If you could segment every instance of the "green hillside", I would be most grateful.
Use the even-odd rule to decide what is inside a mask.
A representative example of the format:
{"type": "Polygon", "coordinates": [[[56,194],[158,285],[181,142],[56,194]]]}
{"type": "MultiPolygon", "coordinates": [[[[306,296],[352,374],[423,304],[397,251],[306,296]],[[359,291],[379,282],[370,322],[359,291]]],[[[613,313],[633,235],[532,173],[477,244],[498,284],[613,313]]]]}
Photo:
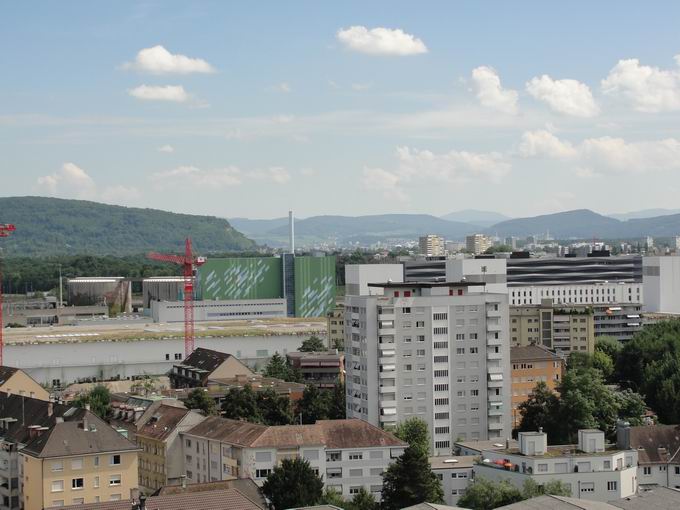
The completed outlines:
{"type": "Polygon", "coordinates": [[[0,241],[5,256],[36,256],[70,254],[112,255],[119,256],[144,253],[148,251],[179,252],[183,249],[185,237],[191,236],[196,252],[202,254],[219,253],[252,249],[256,244],[236,230],[224,219],[215,217],[180,214],[151,209],[131,208],[77,200],[69,200],[41,197],[10,197],[0,199],[0,223],[15,223],[17,231],[11,236],[0,241]]]}

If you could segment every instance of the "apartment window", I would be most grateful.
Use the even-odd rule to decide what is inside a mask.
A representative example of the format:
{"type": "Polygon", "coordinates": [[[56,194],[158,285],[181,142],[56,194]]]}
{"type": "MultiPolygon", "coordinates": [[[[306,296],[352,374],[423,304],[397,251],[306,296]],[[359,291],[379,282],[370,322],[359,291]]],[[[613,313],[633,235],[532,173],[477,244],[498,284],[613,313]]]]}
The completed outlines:
{"type": "Polygon", "coordinates": [[[676,475],[680,474],[680,466],[675,466],[674,470],[676,475]]]}
{"type": "Polygon", "coordinates": [[[610,470],[611,468],[611,461],[607,460],[605,460],[603,464],[604,464],[603,466],[605,470],[610,470]]]}
{"type": "Polygon", "coordinates": [[[458,390],[457,393],[457,397],[464,397],[466,393],[465,390],[458,390]]]}
{"type": "Polygon", "coordinates": [[[121,475],[117,474],[118,475],[114,475],[110,476],[109,482],[109,486],[116,486],[121,485],[121,475]]]}
{"type": "Polygon", "coordinates": [[[447,384],[435,384],[434,386],[434,390],[437,391],[448,391],[449,389],[449,385],[447,384]]]}
{"type": "Polygon", "coordinates": [[[425,342],[425,336],[423,335],[418,335],[417,337],[417,341],[420,342],[425,342]]]}
{"type": "Polygon", "coordinates": [[[643,468],[643,474],[646,475],[651,475],[651,468],[650,466],[646,466],[644,467],[643,468]]]}
{"type": "Polygon", "coordinates": [[[271,460],[271,452],[256,452],[255,457],[256,462],[270,462],[271,460]]]}
{"type": "Polygon", "coordinates": [[[416,351],[416,355],[419,357],[424,357],[426,351],[423,349],[419,349],[416,351]]]}
{"type": "Polygon", "coordinates": [[[465,334],[463,333],[459,333],[457,334],[456,335],[456,340],[461,341],[465,340],[465,334]]]}
{"type": "Polygon", "coordinates": [[[607,484],[607,490],[610,491],[617,491],[617,481],[608,481],[607,484]]]}
{"type": "Polygon", "coordinates": [[[469,349],[469,353],[472,354],[477,354],[478,352],[478,348],[476,347],[470,347],[469,349]]]}
{"type": "Polygon", "coordinates": [[[464,377],[466,376],[458,375],[456,378],[456,382],[459,383],[464,383],[466,378],[464,377]]]}
{"type": "Polygon", "coordinates": [[[433,316],[433,320],[447,320],[448,318],[448,314],[446,313],[434,313],[433,316]]]}
{"type": "Polygon", "coordinates": [[[548,470],[548,465],[545,463],[541,463],[539,464],[538,465],[538,472],[547,472],[548,470]]]}
{"type": "Polygon", "coordinates": [[[439,413],[435,413],[435,419],[446,420],[450,419],[449,418],[449,412],[437,412],[439,413]]]}
{"type": "MultiPolygon", "coordinates": [[[[433,345],[435,349],[448,349],[448,342],[446,341],[440,341],[438,342],[434,342],[433,345]]],[[[426,351],[422,351],[423,353],[426,351]]]]}
{"type": "Polygon", "coordinates": [[[450,430],[450,427],[446,426],[442,426],[444,427],[435,427],[435,434],[449,434],[450,430]]]}
{"type": "Polygon", "coordinates": [[[402,309],[402,313],[405,314],[411,314],[411,308],[409,307],[405,307],[403,308],[402,309]]]}
{"type": "Polygon", "coordinates": [[[84,479],[82,478],[75,478],[73,479],[72,480],[72,490],[82,490],[84,487],[84,479]]]}
{"type": "Polygon", "coordinates": [[[99,456],[95,456],[94,459],[94,466],[97,467],[99,466],[99,460],[100,460],[99,456]]]}
{"type": "Polygon", "coordinates": [[[448,327],[436,327],[434,328],[433,329],[433,333],[436,335],[443,335],[448,334],[448,327]]]}
{"type": "Polygon", "coordinates": [[[349,490],[349,494],[352,495],[359,494],[360,491],[362,486],[350,486],[349,490]]]}
{"type": "Polygon", "coordinates": [[[121,499],[121,494],[111,494],[110,499],[108,500],[113,501],[120,501],[121,499]]]}
{"type": "Polygon", "coordinates": [[[94,485],[93,483],[94,488],[99,488],[100,484],[100,480],[99,476],[95,476],[94,479],[94,485]]]}
{"type": "Polygon", "coordinates": [[[479,390],[477,389],[474,389],[470,390],[470,395],[473,396],[478,396],[479,394],[479,390]]]}
{"type": "Polygon", "coordinates": [[[51,467],[52,472],[59,472],[63,471],[63,461],[59,460],[61,461],[58,461],[52,462],[51,467]]]}
{"type": "Polygon", "coordinates": [[[456,353],[457,355],[461,355],[465,354],[465,349],[463,348],[456,348],[456,353]]]}
{"type": "Polygon", "coordinates": [[[425,371],[426,369],[426,368],[425,364],[421,363],[418,363],[417,366],[417,371],[425,371]]]}
{"type": "Polygon", "coordinates": [[[64,500],[53,500],[52,502],[52,506],[55,507],[63,507],[64,505],[64,500]]]}
{"type": "Polygon", "coordinates": [[[412,341],[412,337],[410,336],[406,336],[403,338],[403,342],[406,343],[411,343],[412,341]]]}
{"type": "Polygon", "coordinates": [[[114,454],[116,455],[112,455],[110,459],[110,465],[120,465],[121,463],[121,456],[118,454],[114,454]]]}
{"type": "MultiPolygon", "coordinates": [[[[467,479],[468,477],[468,473],[466,472],[460,472],[459,474],[458,472],[457,478],[462,479],[467,479]]],[[[456,475],[452,475],[453,478],[456,475]]]]}
{"type": "Polygon", "coordinates": [[[463,319],[456,319],[456,326],[459,327],[463,327],[465,324],[465,320],[463,319]]]}
{"type": "Polygon", "coordinates": [[[477,340],[478,336],[477,333],[470,333],[469,336],[470,340],[477,340]]]}
{"type": "Polygon", "coordinates": [[[267,478],[271,472],[273,470],[269,469],[256,469],[256,478],[267,478]]]}
{"type": "Polygon", "coordinates": [[[359,478],[363,476],[363,469],[359,469],[350,469],[349,472],[349,476],[351,477],[355,477],[359,478]]]}
{"type": "Polygon", "coordinates": [[[71,469],[74,470],[79,470],[83,468],[83,459],[81,458],[77,459],[73,459],[71,462],[71,469]]]}
{"type": "Polygon", "coordinates": [[[448,441],[436,441],[435,444],[435,448],[438,449],[445,449],[450,448],[450,441],[446,440],[448,441]]]}
{"type": "Polygon", "coordinates": [[[79,505],[84,503],[84,498],[73,498],[72,503],[74,505],[79,505]]]}
{"type": "Polygon", "coordinates": [[[403,396],[403,400],[412,400],[412,394],[404,394],[403,396]]]}
{"type": "Polygon", "coordinates": [[[56,481],[52,481],[51,488],[51,492],[63,492],[64,488],[64,481],[62,480],[54,480],[56,481]]]}
{"type": "Polygon", "coordinates": [[[362,452],[350,452],[349,456],[349,460],[362,460],[363,458],[363,456],[362,452]]]}
{"type": "Polygon", "coordinates": [[[447,398],[435,398],[434,401],[435,405],[448,405],[449,403],[449,399],[447,398]]]}
{"type": "Polygon", "coordinates": [[[448,377],[448,370],[435,370],[434,372],[434,376],[437,377],[448,377]]]}
{"type": "Polygon", "coordinates": [[[416,321],[416,328],[424,328],[425,326],[425,322],[423,321],[416,321]]]}

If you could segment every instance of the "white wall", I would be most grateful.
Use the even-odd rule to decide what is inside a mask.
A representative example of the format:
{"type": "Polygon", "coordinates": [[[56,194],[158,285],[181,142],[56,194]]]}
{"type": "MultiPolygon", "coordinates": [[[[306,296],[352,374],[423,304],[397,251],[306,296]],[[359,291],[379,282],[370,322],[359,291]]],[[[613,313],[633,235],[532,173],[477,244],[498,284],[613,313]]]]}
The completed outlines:
{"type": "Polygon", "coordinates": [[[369,283],[403,282],[403,264],[358,264],[345,266],[345,294],[357,296],[378,295],[383,293],[381,289],[367,287],[369,283]]]}
{"type": "Polygon", "coordinates": [[[680,256],[667,256],[663,257],[643,257],[643,280],[645,299],[645,308],[647,312],[680,314],[680,256]]]}

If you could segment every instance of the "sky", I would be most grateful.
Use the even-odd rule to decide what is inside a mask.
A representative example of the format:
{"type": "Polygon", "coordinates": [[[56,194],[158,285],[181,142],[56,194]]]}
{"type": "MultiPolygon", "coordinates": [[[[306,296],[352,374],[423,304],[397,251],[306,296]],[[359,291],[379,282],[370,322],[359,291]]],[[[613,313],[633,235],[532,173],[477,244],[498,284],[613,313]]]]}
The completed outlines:
{"type": "Polygon", "coordinates": [[[408,2],[392,1],[307,1],[9,2],[0,6],[0,196],[45,195],[224,217],[268,218],[285,216],[292,207],[298,217],[327,214],[424,213],[438,215],[469,208],[496,211],[515,217],[582,208],[608,213],[651,208],[678,208],[680,173],[680,3],[619,1],[523,2],[457,1],[408,2]]]}

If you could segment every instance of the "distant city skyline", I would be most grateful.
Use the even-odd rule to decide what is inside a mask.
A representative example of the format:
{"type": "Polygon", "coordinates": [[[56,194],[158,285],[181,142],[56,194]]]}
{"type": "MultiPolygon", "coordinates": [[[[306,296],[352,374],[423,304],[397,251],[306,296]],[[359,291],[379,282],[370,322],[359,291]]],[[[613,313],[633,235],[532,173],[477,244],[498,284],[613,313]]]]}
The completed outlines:
{"type": "Polygon", "coordinates": [[[537,3],[434,2],[424,6],[408,2],[348,2],[332,5],[309,2],[254,4],[132,1],[96,5],[81,1],[64,4],[24,3],[4,7],[0,21],[3,79],[0,112],[0,196],[44,195],[223,217],[282,218],[292,207],[298,216],[424,213],[439,216],[463,209],[494,211],[514,218],[585,208],[606,214],[676,206],[680,180],[680,48],[677,34],[680,5],[574,1],[568,5],[537,3]]]}

